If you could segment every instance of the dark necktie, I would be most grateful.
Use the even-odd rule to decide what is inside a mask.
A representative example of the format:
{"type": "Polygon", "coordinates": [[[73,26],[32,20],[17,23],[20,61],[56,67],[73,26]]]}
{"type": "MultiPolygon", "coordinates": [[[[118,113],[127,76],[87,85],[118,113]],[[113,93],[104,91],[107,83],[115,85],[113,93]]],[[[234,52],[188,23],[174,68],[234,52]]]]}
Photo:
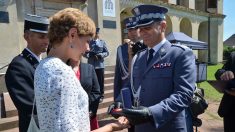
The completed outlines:
{"type": "Polygon", "coordinates": [[[149,57],[148,55],[147,65],[150,63],[153,57],[154,50],[151,48],[149,51],[149,57]]]}

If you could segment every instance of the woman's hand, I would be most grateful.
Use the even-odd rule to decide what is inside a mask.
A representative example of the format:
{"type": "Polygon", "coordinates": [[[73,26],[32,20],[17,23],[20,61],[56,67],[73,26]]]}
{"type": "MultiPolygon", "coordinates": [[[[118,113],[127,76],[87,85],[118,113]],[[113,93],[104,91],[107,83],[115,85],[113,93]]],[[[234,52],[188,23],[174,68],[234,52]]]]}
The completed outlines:
{"type": "Polygon", "coordinates": [[[92,131],[93,132],[109,132],[122,130],[126,128],[130,128],[129,122],[126,117],[122,117],[124,116],[120,117],[117,119],[119,120],[113,123],[110,123],[104,126],[92,131]]]}
{"type": "Polygon", "coordinates": [[[117,122],[113,123],[111,123],[112,129],[112,131],[116,131],[126,129],[124,128],[129,128],[130,127],[128,119],[126,117],[122,116],[123,117],[119,117],[117,122]]]}

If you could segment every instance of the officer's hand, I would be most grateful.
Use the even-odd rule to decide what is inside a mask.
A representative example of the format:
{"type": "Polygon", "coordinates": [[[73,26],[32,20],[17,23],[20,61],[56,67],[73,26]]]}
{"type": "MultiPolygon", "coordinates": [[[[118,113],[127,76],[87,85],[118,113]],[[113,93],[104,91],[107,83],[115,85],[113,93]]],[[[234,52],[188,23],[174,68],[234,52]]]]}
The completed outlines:
{"type": "Polygon", "coordinates": [[[101,59],[103,57],[101,55],[97,54],[95,56],[96,60],[101,59]]]}
{"type": "Polygon", "coordinates": [[[226,81],[230,80],[234,78],[234,75],[232,71],[225,71],[220,77],[220,79],[226,81]]]}
{"type": "Polygon", "coordinates": [[[132,57],[133,57],[133,48],[132,50],[134,43],[135,42],[130,41],[126,44],[128,44],[128,55],[132,57]]]}
{"type": "Polygon", "coordinates": [[[89,57],[93,57],[97,54],[95,52],[89,52],[89,57]]]}
{"type": "Polygon", "coordinates": [[[121,112],[123,107],[121,102],[115,102],[111,104],[108,108],[108,109],[107,113],[111,115],[115,118],[117,118],[121,116],[121,112]]]}
{"type": "Polygon", "coordinates": [[[153,121],[153,118],[151,113],[147,107],[139,106],[141,107],[135,107],[132,109],[125,109],[125,107],[122,111],[123,115],[128,119],[131,125],[136,125],[148,122],[153,121]]]}
{"type": "MultiPolygon", "coordinates": [[[[230,95],[235,96],[235,91],[226,90],[224,91],[230,95]]],[[[231,88],[234,89],[235,89],[235,88],[231,88]]]]}

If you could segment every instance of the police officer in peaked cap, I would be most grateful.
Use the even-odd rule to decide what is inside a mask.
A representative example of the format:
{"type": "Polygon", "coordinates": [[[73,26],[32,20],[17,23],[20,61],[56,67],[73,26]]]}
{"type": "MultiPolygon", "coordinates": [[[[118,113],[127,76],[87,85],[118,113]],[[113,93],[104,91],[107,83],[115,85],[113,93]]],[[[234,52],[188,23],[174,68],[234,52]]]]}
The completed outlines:
{"type": "Polygon", "coordinates": [[[98,80],[100,87],[100,91],[102,95],[100,99],[100,102],[103,102],[104,96],[104,76],[105,62],[105,58],[109,56],[109,53],[106,42],[100,38],[99,34],[100,32],[100,28],[97,27],[96,29],[96,33],[94,39],[90,41],[89,45],[90,49],[90,51],[85,53],[84,56],[84,57],[88,59],[88,63],[94,66],[95,70],[98,80]]]}
{"type": "Polygon", "coordinates": [[[131,124],[135,125],[135,132],[183,132],[187,131],[186,124],[186,118],[185,116],[186,110],[189,106],[195,87],[196,77],[194,59],[195,59],[192,51],[188,48],[182,47],[178,45],[173,45],[165,39],[165,33],[167,25],[166,22],[166,14],[169,10],[167,8],[155,5],[140,5],[133,8],[133,13],[137,19],[137,26],[140,31],[140,35],[147,47],[147,49],[136,54],[133,59],[132,72],[132,77],[133,82],[130,83],[134,85],[132,88],[134,99],[134,105],[133,109],[123,109],[123,113],[129,120],[131,124]]]}
{"type": "MultiPolygon", "coordinates": [[[[26,14],[24,24],[24,39],[26,40],[27,44],[26,48],[22,52],[21,54],[13,58],[13,59],[9,65],[5,76],[5,80],[7,88],[9,92],[10,96],[18,111],[19,121],[19,132],[26,132],[28,128],[31,117],[34,99],[34,72],[41,58],[40,57],[41,53],[46,52],[49,42],[47,35],[48,31],[49,20],[45,17],[30,14],[26,14]]],[[[36,114],[36,107],[34,110],[34,114],[36,114]]]]}

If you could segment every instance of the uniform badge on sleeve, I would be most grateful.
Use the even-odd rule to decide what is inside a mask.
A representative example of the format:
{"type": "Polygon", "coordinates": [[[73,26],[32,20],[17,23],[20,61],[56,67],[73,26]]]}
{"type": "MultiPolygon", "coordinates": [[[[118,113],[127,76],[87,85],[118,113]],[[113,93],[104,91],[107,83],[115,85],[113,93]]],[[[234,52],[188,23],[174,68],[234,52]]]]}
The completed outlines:
{"type": "Polygon", "coordinates": [[[171,63],[157,63],[153,65],[153,68],[156,69],[161,69],[169,67],[171,67],[171,63]]]}

